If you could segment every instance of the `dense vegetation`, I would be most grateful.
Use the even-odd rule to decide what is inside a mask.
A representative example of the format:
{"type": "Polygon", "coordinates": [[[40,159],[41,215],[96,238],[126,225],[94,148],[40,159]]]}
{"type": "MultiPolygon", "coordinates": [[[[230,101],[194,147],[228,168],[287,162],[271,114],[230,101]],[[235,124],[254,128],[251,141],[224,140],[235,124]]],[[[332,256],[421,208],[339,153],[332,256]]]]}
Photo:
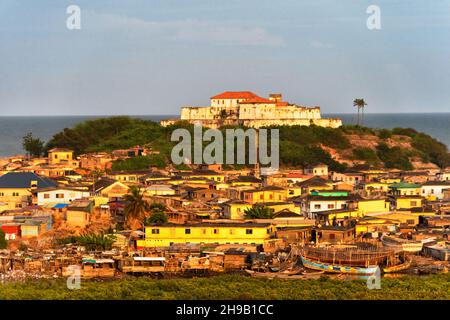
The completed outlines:
{"type": "MultiPolygon", "coordinates": [[[[384,166],[388,168],[411,169],[411,157],[420,157],[423,161],[434,163],[441,167],[450,166],[450,156],[446,145],[427,135],[410,128],[380,129],[375,129],[358,126],[344,126],[338,129],[324,128],[316,126],[290,126],[278,127],[274,126],[269,128],[276,128],[280,130],[280,164],[286,166],[303,167],[319,163],[324,163],[330,166],[331,170],[341,171],[345,170],[346,166],[336,161],[321,146],[328,147],[338,151],[350,150],[351,159],[366,161],[367,165],[384,166]],[[354,148],[346,136],[347,134],[370,135],[375,136],[382,140],[376,149],[366,148],[354,148]],[[400,140],[409,139],[413,149],[405,149],[397,146],[389,147],[386,140],[394,138],[400,140]]],[[[76,154],[97,151],[111,151],[115,149],[122,149],[138,145],[151,147],[161,153],[145,157],[132,158],[115,162],[112,170],[133,170],[146,169],[152,166],[161,167],[170,162],[170,155],[172,148],[176,143],[169,141],[173,130],[177,128],[187,128],[192,134],[193,126],[181,121],[172,126],[163,127],[155,122],[121,116],[92,120],[83,122],[72,128],[67,128],[55,135],[46,145],[47,150],[53,147],[67,147],[75,150],[76,154]]],[[[210,142],[204,142],[205,146],[210,142]]],[[[224,127],[221,131],[228,129],[224,127]]]]}
{"type": "Polygon", "coordinates": [[[112,244],[115,242],[116,238],[114,235],[110,234],[98,233],[99,234],[91,233],[86,233],[79,236],[75,236],[59,239],[58,242],[60,244],[69,244],[69,243],[78,245],[83,246],[89,251],[100,250],[109,250],[112,248],[112,244]]]}
{"type": "Polygon", "coordinates": [[[395,300],[406,299],[418,299],[446,300],[450,299],[450,275],[446,275],[414,276],[407,276],[399,278],[382,278],[380,290],[368,290],[365,281],[359,280],[348,281],[342,280],[334,280],[324,277],[317,280],[298,280],[262,279],[246,277],[238,275],[224,275],[213,277],[185,279],[153,279],[146,277],[133,278],[127,277],[113,281],[104,282],[92,281],[82,281],[80,290],[67,290],[66,279],[31,281],[23,283],[16,282],[0,285],[0,299],[58,299],[62,300],[75,299],[124,299],[137,300],[152,299],[156,300],[169,299],[204,300],[231,299],[235,300],[252,299],[296,299],[301,300],[324,299],[391,299],[395,300]]]}

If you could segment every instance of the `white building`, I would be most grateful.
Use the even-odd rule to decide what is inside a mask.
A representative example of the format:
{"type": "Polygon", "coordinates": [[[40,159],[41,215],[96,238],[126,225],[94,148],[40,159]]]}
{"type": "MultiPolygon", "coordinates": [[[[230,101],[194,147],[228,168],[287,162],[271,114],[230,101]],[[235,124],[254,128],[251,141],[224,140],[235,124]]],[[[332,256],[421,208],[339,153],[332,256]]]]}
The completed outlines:
{"type": "Polygon", "coordinates": [[[438,200],[443,200],[444,196],[443,190],[448,189],[450,189],[450,181],[431,181],[424,183],[421,187],[421,195],[424,197],[434,197],[438,200]]]}
{"type": "Polygon", "coordinates": [[[73,201],[79,199],[85,198],[91,195],[90,191],[67,188],[55,187],[57,188],[52,188],[38,189],[33,192],[34,196],[33,201],[38,205],[62,204],[69,204],[73,201]]]}

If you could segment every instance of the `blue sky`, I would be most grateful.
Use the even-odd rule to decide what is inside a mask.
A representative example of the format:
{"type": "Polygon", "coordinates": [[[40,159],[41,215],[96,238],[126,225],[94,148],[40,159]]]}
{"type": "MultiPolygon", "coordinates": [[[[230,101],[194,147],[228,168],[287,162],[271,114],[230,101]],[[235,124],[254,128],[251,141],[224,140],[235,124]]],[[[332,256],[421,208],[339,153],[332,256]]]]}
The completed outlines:
{"type": "Polygon", "coordinates": [[[207,105],[210,96],[226,90],[249,90],[263,96],[280,91],[288,101],[307,106],[321,106],[324,113],[353,112],[352,101],[359,96],[368,102],[367,112],[450,112],[450,0],[410,1],[391,0],[381,1],[286,0],[282,1],[252,0],[154,0],[102,1],[0,0],[0,115],[178,114],[181,105],[207,105]],[[66,7],[76,3],[81,9],[81,30],[67,30],[66,25],[66,7]],[[366,8],[374,3],[381,8],[381,30],[368,30],[366,8]]]}

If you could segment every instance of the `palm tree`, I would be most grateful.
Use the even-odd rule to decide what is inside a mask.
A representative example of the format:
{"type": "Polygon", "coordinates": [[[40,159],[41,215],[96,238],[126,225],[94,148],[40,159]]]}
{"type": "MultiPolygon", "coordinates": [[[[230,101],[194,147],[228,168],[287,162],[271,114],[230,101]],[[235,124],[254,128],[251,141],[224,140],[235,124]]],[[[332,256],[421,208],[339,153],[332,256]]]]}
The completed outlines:
{"type": "Polygon", "coordinates": [[[265,206],[255,206],[257,207],[248,208],[244,210],[246,220],[247,219],[271,219],[273,216],[273,211],[269,208],[265,206]]]}
{"type": "MultiPolygon", "coordinates": [[[[127,223],[132,229],[135,225],[140,225],[145,217],[145,213],[150,210],[150,206],[148,202],[143,198],[145,194],[141,193],[141,192],[139,187],[135,186],[130,186],[129,193],[124,196],[124,199],[126,203],[125,209],[124,211],[127,223]]],[[[139,228],[133,228],[138,229],[139,228]]]]}
{"type": "Polygon", "coordinates": [[[353,106],[357,107],[358,113],[357,125],[362,125],[364,121],[364,108],[367,104],[364,99],[354,99],[353,104],[353,106]],[[362,109],[362,119],[360,124],[360,122],[360,109],[362,109]]]}

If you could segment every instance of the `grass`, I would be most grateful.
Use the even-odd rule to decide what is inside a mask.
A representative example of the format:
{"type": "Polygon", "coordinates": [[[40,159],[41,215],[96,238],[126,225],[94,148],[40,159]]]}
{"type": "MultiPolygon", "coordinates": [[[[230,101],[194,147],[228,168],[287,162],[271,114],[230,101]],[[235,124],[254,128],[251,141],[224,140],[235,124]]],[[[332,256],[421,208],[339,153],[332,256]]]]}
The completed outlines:
{"type": "Polygon", "coordinates": [[[380,290],[369,290],[363,280],[344,281],[323,277],[317,280],[303,280],[259,279],[236,275],[222,275],[213,277],[184,279],[153,279],[145,277],[127,277],[118,280],[101,282],[97,281],[81,281],[81,290],[68,290],[64,279],[17,282],[0,285],[0,300],[7,299],[32,299],[83,300],[87,299],[97,300],[101,299],[162,300],[184,299],[189,300],[222,300],[267,299],[271,300],[282,299],[308,300],[323,299],[369,299],[420,300],[429,299],[434,300],[441,299],[450,300],[450,274],[445,275],[409,276],[398,278],[382,278],[380,290]]]}

